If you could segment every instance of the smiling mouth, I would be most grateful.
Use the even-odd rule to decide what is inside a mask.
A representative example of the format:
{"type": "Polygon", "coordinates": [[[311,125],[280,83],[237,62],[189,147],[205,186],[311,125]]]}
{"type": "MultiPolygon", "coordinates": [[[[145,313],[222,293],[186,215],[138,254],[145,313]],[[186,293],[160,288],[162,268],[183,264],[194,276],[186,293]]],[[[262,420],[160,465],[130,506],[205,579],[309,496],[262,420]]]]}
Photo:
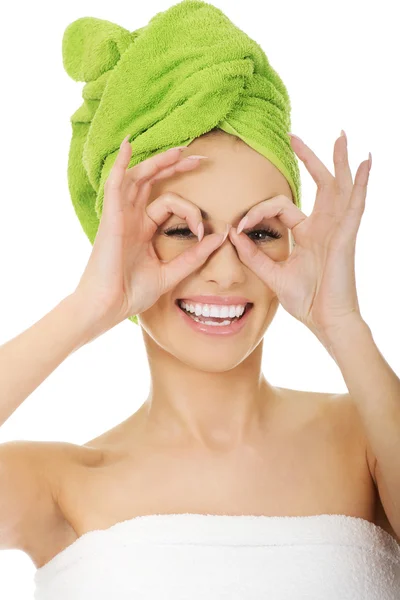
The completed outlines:
{"type": "Polygon", "coordinates": [[[202,315],[197,316],[196,314],[188,311],[181,307],[180,303],[182,299],[177,299],[175,302],[180,310],[189,316],[196,320],[206,319],[210,321],[221,322],[228,319],[232,322],[237,321],[243,318],[246,313],[253,308],[254,304],[250,302],[246,304],[245,309],[240,317],[236,317],[232,318],[228,317],[206,317],[202,315]]]}

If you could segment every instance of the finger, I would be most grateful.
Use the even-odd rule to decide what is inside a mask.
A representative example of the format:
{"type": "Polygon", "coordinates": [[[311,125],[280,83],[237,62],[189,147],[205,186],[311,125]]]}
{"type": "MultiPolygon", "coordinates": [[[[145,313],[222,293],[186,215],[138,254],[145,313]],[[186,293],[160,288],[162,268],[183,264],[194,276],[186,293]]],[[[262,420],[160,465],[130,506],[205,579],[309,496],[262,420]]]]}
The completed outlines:
{"type": "Polygon", "coordinates": [[[346,212],[345,211],[341,225],[341,230],[343,231],[347,241],[355,242],[356,233],[357,234],[363,213],[365,209],[365,203],[369,178],[369,161],[365,160],[359,166],[356,175],[354,184],[346,212]]]}
{"type": "Polygon", "coordinates": [[[334,177],[324,164],[308,146],[303,141],[298,138],[291,138],[292,147],[298,157],[304,164],[319,189],[330,186],[334,183],[334,177]]]}
{"type": "MultiPolygon", "coordinates": [[[[134,189],[133,193],[136,194],[134,203],[141,209],[147,205],[150,190],[153,183],[160,180],[168,178],[179,172],[184,172],[194,170],[200,163],[200,158],[183,157],[177,162],[169,166],[163,168],[153,176],[140,181],[140,189],[137,189],[134,185],[134,189]]],[[[132,182],[128,194],[132,194],[132,182]]]]}
{"type": "Polygon", "coordinates": [[[238,234],[236,229],[231,227],[229,234],[230,238],[234,244],[238,253],[240,260],[258,276],[272,291],[276,293],[276,284],[277,272],[280,267],[280,265],[269,257],[257,247],[255,243],[247,237],[244,233],[238,234]]]}
{"type": "Polygon", "coordinates": [[[196,156],[196,158],[188,156],[189,157],[183,157],[177,162],[170,166],[166,167],[162,169],[157,173],[151,177],[150,181],[153,182],[170,177],[177,172],[183,172],[188,171],[192,169],[200,164],[201,158],[196,156]]]}
{"type": "Polygon", "coordinates": [[[147,214],[154,224],[153,233],[173,214],[185,219],[191,231],[197,236],[198,232],[198,227],[202,220],[201,212],[198,206],[185,199],[173,192],[165,192],[147,206],[145,210],[147,214]]]}
{"type": "Polygon", "coordinates": [[[229,231],[229,224],[223,237],[219,234],[211,234],[204,237],[201,242],[188,249],[167,263],[161,266],[162,271],[163,289],[164,293],[175,287],[178,283],[201,266],[214,250],[215,250],[224,243],[229,231]]]}
{"type": "Polygon", "coordinates": [[[333,160],[334,164],[336,187],[336,193],[332,195],[327,195],[319,200],[319,208],[327,211],[332,212],[332,203],[334,212],[340,219],[346,211],[353,187],[353,178],[348,160],[347,141],[346,135],[344,133],[336,141],[334,147],[333,160]]]}
{"type": "Polygon", "coordinates": [[[103,211],[108,210],[107,204],[114,206],[115,202],[108,202],[107,199],[113,195],[114,200],[118,197],[119,201],[125,206],[133,201],[137,196],[136,191],[144,187],[143,193],[141,195],[141,202],[146,204],[150,193],[151,186],[146,184],[151,176],[156,173],[165,166],[175,162],[178,160],[186,146],[172,148],[164,152],[143,161],[134,167],[128,169],[132,154],[132,147],[128,140],[130,136],[129,133],[121,143],[119,152],[104,186],[104,192],[103,211]],[[126,186],[127,174],[134,182],[134,193],[126,186]],[[116,197],[115,192],[121,192],[116,197]]]}
{"type": "MultiPolygon", "coordinates": [[[[129,135],[127,135],[121,143],[119,151],[106,181],[104,185],[104,193],[102,214],[107,215],[108,213],[113,214],[115,210],[123,210],[124,206],[122,205],[126,204],[125,197],[121,192],[122,192],[128,165],[131,157],[132,148],[128,141],[129,135]]],[[[100,221],[100,225],[103,220],[102,218],[100,221]]]]}
{"type": "Polygon", "coordinates": [[[128,134],[121,143],[119,151],[105,183],[105,189],[119,189],[122,184],[124,180],[127,169],[131,156],[132,149],[131,145],[127,141],[130,136],[128,134]]]}
{"type": "Polygon", "coordinates": [[[347,139],[344,131],[342,135],[335,141],[333,160],[334,163],[335,177],[338,189],[343,199],[340,208],[342,212],[346,209],[347,205],[353,186],[353,178],[348,160],[347,139]]]}
{"type": "Polygon", "coordinates": [[[106,182],[105,187],[109,192],[116,190],[121,191],[121,195],[124,206],[128,204],[137,204],[140,210],[147,202],[150,192],[151,186],[147,185],[152,176],[158,173],[160,169],[177,162],[186,146],[172,148],[164,152],[145,160],[129,169],[127,168],[130,162],[132,153],[132,146],[127,142],[129,135],[121,143],[120,151],[114,164],[110,172],[109,178],[106,182]]]}
{"type": "Polygon", "coordinates": [[[175,163],[180,159],[182,151],[187,147],[183,148],[172,148],[166,151],[153,156],[128,169],[127,174],[131,182],[140,186],[141,181],[150,178],[158,173],[162,169],[175,163]]]}
{"type": "Polygon", "coordinates": [[[279,195],[267,200],[266,200],[252,207],[240,222],[237,229],[240,231],[240,227],[246,218],[245,226],[249,228],[259,223],[264,219],[276,217],[288,228],[292,230],[297,225],[308,218],[293,202],[291,199],[284,195],[279,195]]]}

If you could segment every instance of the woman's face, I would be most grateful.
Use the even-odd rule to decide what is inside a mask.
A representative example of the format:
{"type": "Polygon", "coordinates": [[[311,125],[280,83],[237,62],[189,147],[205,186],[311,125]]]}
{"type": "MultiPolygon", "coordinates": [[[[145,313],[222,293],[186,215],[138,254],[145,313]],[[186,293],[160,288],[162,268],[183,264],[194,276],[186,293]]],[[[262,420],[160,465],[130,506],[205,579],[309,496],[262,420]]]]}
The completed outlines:
{"type": "MultiPolygon", "coordinates": [[[[138,316],[139,323],[154,342],[181,361],[198,369],[210,372],[220,372],[232,369],[243,361],[260,343],[278,308],[277,297],[259,277],[242,263],[232,242],[228,236],[224,243],[211,254],[201,267],[185,278],[173,289],[162,295],[154,305],[138,316]],[[240,330],[233,334],[225,335],[210,334],[196,329],[178,306],[178,300],[191,298],[198,295],[231,296],[245,297],[253,304],[240,330]]],[[[148,204],[166,191],[175,192],[209,214],[209,220],[203,219],[205,236],[212,233],[224,233],[227,222],[236,228],[242,214],[265,199],[281,194],[292,198],[290,187],[286,179],[272,163],[241,141],[225,133],[195,139],[182,155],[199,154],[209,157],[191,172],[177,174],[171,178],[154,183],[148,204]]],[[[172,214],[159,228],[153,239],[154,248],[160,260],[169,261],[198,242],[197,236],[192,233],[184,219],[172,214]]],[[[262,252],[276,261],[284,261],[290,253],[289,230],[274,216],[250,228],[255,231],[270,228],[277,232],[277,239],[269,233],[244,230],[262,252]]],[[[198,301],[187,302],[196,306],[198,301]]]]}

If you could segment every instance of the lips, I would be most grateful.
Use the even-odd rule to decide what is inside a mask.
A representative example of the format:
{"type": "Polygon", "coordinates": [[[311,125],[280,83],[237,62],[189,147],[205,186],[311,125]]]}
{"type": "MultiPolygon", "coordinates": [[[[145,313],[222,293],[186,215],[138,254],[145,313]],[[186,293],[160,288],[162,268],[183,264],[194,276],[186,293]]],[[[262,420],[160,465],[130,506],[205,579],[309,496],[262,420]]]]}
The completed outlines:
{"type": "Polygon", "coordinates": [[[188,315],[190,314],[179,306],[179,301],[175,302],[177,309],[179,309],[178,313],[185,323],[193,330],[204,335],[212,335],[215,340],[222,340],[227,337],[238,334],[242,330],[243,330],[250,317],[251,312],[254,306],[253,302],[247,304],[245,310],[240,318],[232,320],[229,325],[210,325],[197,321],[188,315]]]}

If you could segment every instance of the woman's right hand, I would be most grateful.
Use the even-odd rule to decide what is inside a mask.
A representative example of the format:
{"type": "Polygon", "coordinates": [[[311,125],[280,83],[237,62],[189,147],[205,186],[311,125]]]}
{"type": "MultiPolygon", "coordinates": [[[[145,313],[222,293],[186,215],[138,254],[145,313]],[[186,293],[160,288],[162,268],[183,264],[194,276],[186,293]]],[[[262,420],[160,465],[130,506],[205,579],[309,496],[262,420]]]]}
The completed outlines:
{"type": "Polygon", "coordinates": [[[128,170],[132,149],[127,136],[122,143],[117,157],[105,185],[103,210],[90,258],[85,270],[73,295],[79,298],[84,310],[88,310],[103,331],[111,328],[128,317],[142,313],[153,305],[162,294],[166,293],[203,264],[210,254],[225,241],[228,231],[224,237],[219,234],[208,235],[169,262],[161,262],[156,255],[152,242],[153,235],[161,224],[173,213],[186,220],[191,231],[197,236],[202,219],[200,209],[194,204],[175,193],[169,192],[162,194],[146,207],[153,182],[170,177],[176,173],[191,170],[198,166],[200,159],[181,158],[181,150],[173,148],[145,160],[128,170]]]}

